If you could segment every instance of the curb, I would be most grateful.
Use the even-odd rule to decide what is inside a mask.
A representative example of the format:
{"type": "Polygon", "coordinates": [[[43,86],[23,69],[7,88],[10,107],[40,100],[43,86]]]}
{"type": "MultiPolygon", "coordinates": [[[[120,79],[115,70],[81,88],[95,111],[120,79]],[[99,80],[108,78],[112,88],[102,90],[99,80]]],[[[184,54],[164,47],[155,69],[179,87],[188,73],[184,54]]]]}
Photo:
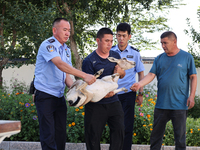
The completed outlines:
{"type": "MultiPolygon", "coordinates": [[[[0,150],[42,150],[41,147],[40,142],[33,142],[15,141],[3,141],[0,145],[0,150]]],[[[66,147],[65,150],[86,150],[86,148],[85,143],[66,143],[66,147]]],[[[137,145],[133,144],[132,146],[132,150],[149,150],[150,148],[150,146],[148,145],[137,145]]],[[[173,146],[164,146],[160,149],[163,150],[173,150],[176,148],[173,146]]],[[[101,144],[101,150],[109,150],[109,144],[101,144]]],[[[200,150],[200,147],[187,147],[186,150],[200,150]]]]}

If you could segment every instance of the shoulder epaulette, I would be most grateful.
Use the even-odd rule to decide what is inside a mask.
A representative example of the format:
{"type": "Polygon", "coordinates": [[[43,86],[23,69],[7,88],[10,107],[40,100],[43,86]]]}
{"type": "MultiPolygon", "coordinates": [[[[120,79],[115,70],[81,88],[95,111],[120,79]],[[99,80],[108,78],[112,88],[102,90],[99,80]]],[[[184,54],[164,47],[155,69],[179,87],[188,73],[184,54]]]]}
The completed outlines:
{"type": "Polygon", "coordinates": [[[132,49],[138,52],[140,51],[132,46],[131,47],[132,49]]]}
{"type": "Polygon", "coordinates": [[[51,43],[55,42],[55,39],[49,39],[48,41],[51,43]]]}

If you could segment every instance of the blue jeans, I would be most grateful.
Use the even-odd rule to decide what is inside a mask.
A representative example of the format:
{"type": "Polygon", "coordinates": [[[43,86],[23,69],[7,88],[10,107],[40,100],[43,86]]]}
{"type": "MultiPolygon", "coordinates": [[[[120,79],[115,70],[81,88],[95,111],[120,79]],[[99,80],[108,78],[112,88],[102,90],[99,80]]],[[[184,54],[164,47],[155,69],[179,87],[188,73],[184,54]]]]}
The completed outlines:
{"type": "Polygon", "coordinates": [[[151,134],[150,141],[150,149],[153,150],[160,150],[161,148],[163,137],[163,136],[165,132],[166,123],[170,120],[172,121],[172,123],[174,131],[175,145],[175,149],[178,150],[186,150],[186,124],[187,114],[187,110],[171,110],[159,109],[155,108],[154,113],[154,121],[153,130],[151,134]]]}

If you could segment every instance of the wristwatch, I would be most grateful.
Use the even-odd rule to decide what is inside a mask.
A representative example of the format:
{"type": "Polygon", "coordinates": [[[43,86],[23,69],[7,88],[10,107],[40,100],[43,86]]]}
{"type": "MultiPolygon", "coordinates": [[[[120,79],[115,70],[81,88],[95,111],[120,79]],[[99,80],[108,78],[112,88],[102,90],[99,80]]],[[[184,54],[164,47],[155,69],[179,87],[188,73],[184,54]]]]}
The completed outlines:
{"type": "Polygon", "coordinates": [[[138,95],[139,96],[143,96],[143,92],[139,92],[138,95]]]}

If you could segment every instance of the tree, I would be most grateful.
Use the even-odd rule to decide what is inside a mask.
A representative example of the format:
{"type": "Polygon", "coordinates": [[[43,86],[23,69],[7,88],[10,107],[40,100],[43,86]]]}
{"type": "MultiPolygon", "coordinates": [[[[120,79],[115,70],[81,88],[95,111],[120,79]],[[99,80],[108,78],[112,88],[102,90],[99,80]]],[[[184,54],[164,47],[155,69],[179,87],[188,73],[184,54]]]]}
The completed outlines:
{"type": "Polygon", "coordinates": [[[143,46],[151,42],[140,35],[145,32],[153,32],[168,27],[165,25],[166,19],[159,14],[155,14],[155,12],[161,12],[167,8],[172,8],[177,5],[172,2],[176,0],[111,0],[67,0],[40,0],[36,1],[32,0],[0,0],[0,44],[0,85],[2,85],[2,70],[7,67],[16,65],[19,67],[23,64],[35,63],[35,59],[39,46],[43,40],[51,36],[52,35],[51,28],[52,21],[57,17],[64,17],[69,19],[71,26],[70,46],[73,53],[73,61],[77,69],[81,69],[82,60],[90,50],[91,52],[95,46],[94,38],[95,38],[97,29],[102,26],[113,28],[120,22],[126,21],[132,25],[132,30],[135,37],[133,42],[143,46]],[[27,60],[22,63],[17,62],[21,58],[27,58],[27,60]],[[15,63],[7,63],[10,58],[15,63]]]}
{"type": "Polygon", "coordinates": [[[81,60],[84,58],[87,51],[92,51],[95,46],[94,38],[96,34],[97,28],[104,26],[112,28],[116,26],[120,22],[127,22],[131,24],[133,33],[135,37],[133,42],[136,43],[142,47],[146,46],[146,47],[150,45],[150,40],[142,38],[141,34],[145,32],[153,32],[161,30],[168,27],[164,24],[167,20],[159,14],[155,14],[155,12],[161,12],[167,8],[172,8],[176,6],[176,4],[172,4],[173,0],[164,1],[150,0],[111,0],[113,1],[107,0],[102,1],[100,0],[81,0],[83,1],[74,0],[70,2],[57,0],[57,6],[60,12],[63,16],[67,16],[70,20],[71,25],[72,27],[72,31],[70,39],[70,47],[73,52],[76,63],[75,67],[81,70],[81,60]]]}
{"type": "MultiPolygon", "coordinates": [[[[200,50],[199,52],[200,48],[200,31],[198,31],[192,26],[189,18],[187,18],[187,22],[188,26],[190,29],[188,30],[184,30],[186,34],[192,38],[193,42],[188,44],[189,53],[191,53],[194,58],[195,64],[195,65],[197,68],[200,67],[200,50]]],[[[197,15],[199,16],[197,16],[199,23],[199,28],[200,26],[200,7],[197,11],[197,15]]]]}
{"type": "Polygon", "coordinates": [[[0,0],[0,8],[1,12],[0,17],[0,71],[0,86],[2,86],[2,70],[10,66],[16,66],[20,67],[23,64],[31,64],[35,63],[35,59],[38,47],[41,43],[46,37],[51,36],[51,29],[52,19],[55,18],[54,12],[56,11],[56,7],[48,7],[47,2],[43,1],[34,1],[34,0],[26,2],[25,0],[0,0]],[[26,61],[18,61],[22,58],[27,58],[26,61]],[[8,63],[9,58],[13,62],[12,64],[8,63]]]}

